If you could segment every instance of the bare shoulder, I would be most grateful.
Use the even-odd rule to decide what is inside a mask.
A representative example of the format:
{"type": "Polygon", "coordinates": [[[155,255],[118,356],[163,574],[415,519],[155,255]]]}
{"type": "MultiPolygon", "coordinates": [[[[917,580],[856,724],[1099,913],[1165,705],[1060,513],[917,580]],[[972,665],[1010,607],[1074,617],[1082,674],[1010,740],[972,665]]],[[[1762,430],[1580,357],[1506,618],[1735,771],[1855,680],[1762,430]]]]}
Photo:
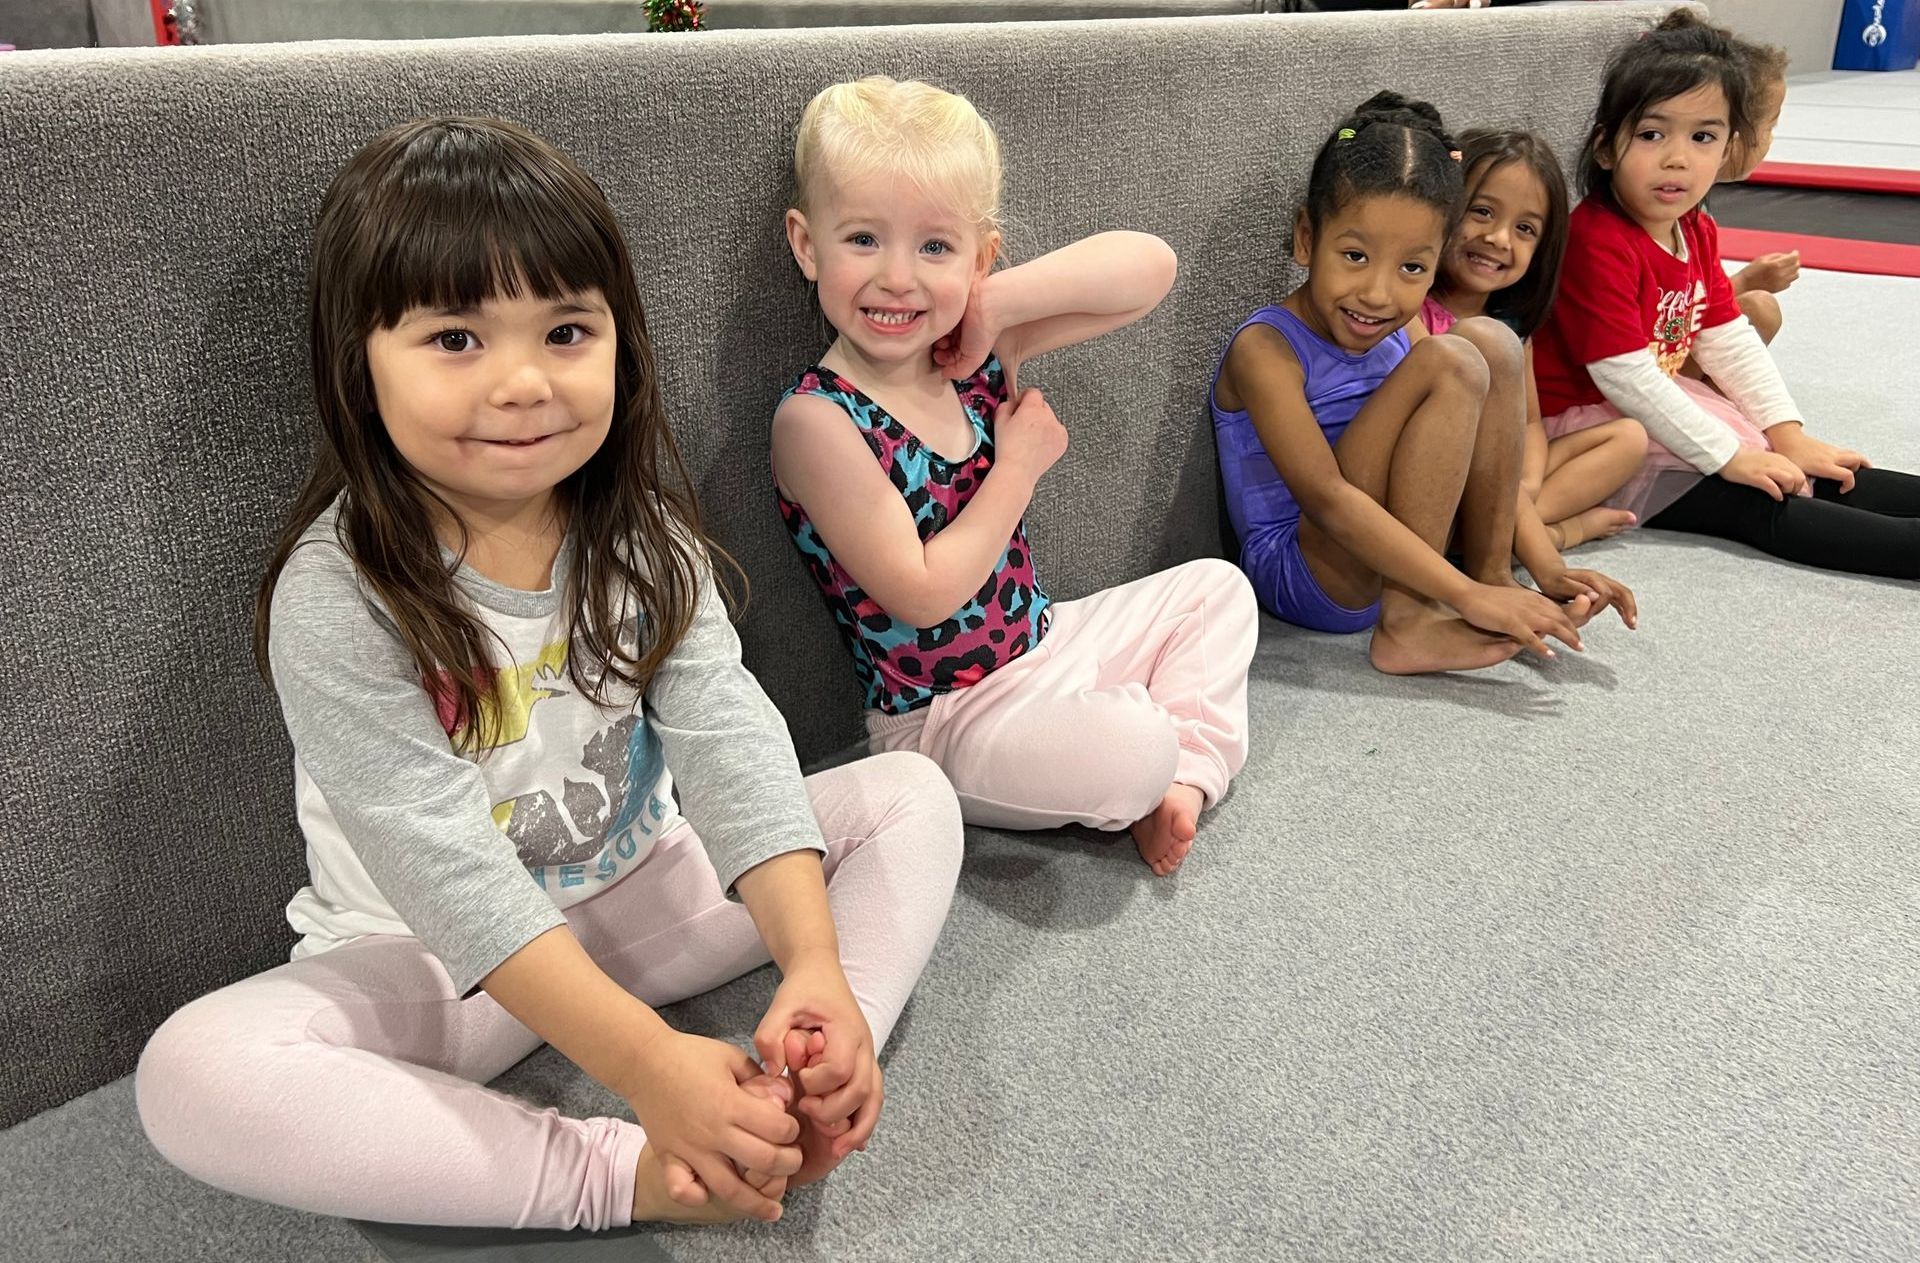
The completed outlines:
{"type": "Polygon", "coordinates": [[[771,461],[777,489],[788,499],[805,505],[830,489],[844,490],[849,479],[857,485],[865,473],[885,479],[868,453],[865,441],[841,404],[824,396],[795,394],[783,400],[775,411],[771,428],[771,461]]]}
{"type": "Polygon", "coordinates": [[[1266,323],[1255,323],[1240,329],[1229,346],[1214,396],[1221,407],[1229,411],[1245,410],[1249,394],[1286,386],[1303,387],[1304,378],[1297,356],[1288,340],[1276,329],[1266,323]]]}
{"type": "Polygon", "coordinates": [[[846,410],[832,399],[816,394],[793,394],[782,400],[774,412],[773,427],[776,439],[782,429],[811,429],[825,425],[845,425],[847,417],[846,410]]]}

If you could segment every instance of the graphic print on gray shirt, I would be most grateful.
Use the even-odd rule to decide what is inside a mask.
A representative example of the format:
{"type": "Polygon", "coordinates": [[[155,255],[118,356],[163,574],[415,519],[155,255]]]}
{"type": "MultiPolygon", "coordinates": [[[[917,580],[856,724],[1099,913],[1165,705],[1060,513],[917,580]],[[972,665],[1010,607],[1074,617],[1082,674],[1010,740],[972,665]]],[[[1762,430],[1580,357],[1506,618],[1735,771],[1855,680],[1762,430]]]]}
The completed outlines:
{"type": "Polygon", "coordinates": [[[415,935],[444,963],[462,995],[527,942],[565,921],[560,911],[621,881],[685,815],[701,836],[724,888],[765,859],[796,849],[825,850],[784,721],[740,660],[740,645],[704,560],[695,621],[640,696],[618,690],[606,711],[579,694],[569,677],[564,584],[572,543],[562,545],[546,591],[506,588],[462,566],[455,585],[509,655],[493,667],[489,707],[494,748],[468,757],[455,751],[458,717],[428,691],[384,609],[361,582],[335,535],[337,507],[320,516],[291,556],[274,590],[269,658],[294,750],[296,795],[312,881],[288,905],[298,960],[370,932],[415,935]]]}

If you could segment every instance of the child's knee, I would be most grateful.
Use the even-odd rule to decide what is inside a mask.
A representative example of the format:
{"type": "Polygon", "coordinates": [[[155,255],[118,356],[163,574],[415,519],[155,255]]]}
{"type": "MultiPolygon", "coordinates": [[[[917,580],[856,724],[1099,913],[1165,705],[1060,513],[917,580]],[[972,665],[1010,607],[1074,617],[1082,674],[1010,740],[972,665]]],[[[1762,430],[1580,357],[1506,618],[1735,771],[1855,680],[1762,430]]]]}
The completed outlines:
{"type": "Polygon", "coordinates": [[[1085,746],[1086,756],[1097,764],[1086,770],[1084,784],[1098,786],[1112,818],[1131,821],[1146,816],[1157,807],[1175,778],[1179,755],[1179,738],[1169,714],[1143,697],[1129,705],[1113,707],[1087,730],[1100,733],[1097,748],[1091,741],[1085,746]]]}
{"type": "Polygon", "coordinates": [[[1783,314],[1778,298],[1772,293],[1762,290],[1751,290],[1738,295],[1738,305],[1764,341],[1770,343],[1780,330],[1783,322],[1783,314]]]}
{"type": "Polygon", "coordinates": [[[1235,670],[1244,673],[1256,650],[1261,612],[1261,603],[1250,579],[1238,566],[1220,559],[1209,559],[1209,573],[1216,585],[1210,592],[1209,612],[1215,627],[1221,629],[1214,638],[1216,645],[1223,643],[1233,646],[1233,656],[1218,665],[1220,670],[1235,670]]]}
{"type": "Polygon", "coordinates": [[[197,999],[173,1014],[154,1032],[142,1052],[135,1073],[136,1108],[149,1142],[172,1164],[204,1180],[213,1181],[215,1154],[202,1151],[220,1129],[210,1124],[210,1115],[251,1078],[233,1055],[239,1040],[221,991],[197,999]]]}
{"type": "Polygon", "coordinates": [[[1632,418],[1623,417],[1609,424],[1613,435],[1609,442],[1616,443],[1624,453],[1629,453],[1637,460],[1646,453],[1649,437],[1645,428],[1640,422],[1632,418]]]}
{"type": "Polygon", "coordinates": [[[1511,376],[1516,377],[1524,371],[1524,350],[1518,336],[1505,324],[1495,319],[1482,316],[1459,321],[1450,332],[1471,343],[1480,354],[1492,379],[1511,376]]]}
{"type": "Polygon", "coordinates": [[[917,846],[924,846],[930,857],[950,858],[957,872],[963,835],[961,810],[955,791],[945,772],[930,758],[915,751],[899,750],[870,756],[868,762],[891,790],[888,815],[911,817],[917,846]]]}
{"type": "Polygon", "coordinates": [[[1203,585],[1203,603],[1211,609],[1236,619],[1243,618],[1251,622],[1257,622],[1259,605],[1252,583],[1240,567],[1222,558],[1202,558],[1188,563],[1203,585]]]}
{"type": "Polygon", "coordinates": [[[1486,358],[1470,337],[1435,336],[1422,339],[1408,353],[1405,362],[1428,374],[1436,389],[1457,389],[1476,399],[1484,399],[1490,385],[1490,373],[1486,358]]]}

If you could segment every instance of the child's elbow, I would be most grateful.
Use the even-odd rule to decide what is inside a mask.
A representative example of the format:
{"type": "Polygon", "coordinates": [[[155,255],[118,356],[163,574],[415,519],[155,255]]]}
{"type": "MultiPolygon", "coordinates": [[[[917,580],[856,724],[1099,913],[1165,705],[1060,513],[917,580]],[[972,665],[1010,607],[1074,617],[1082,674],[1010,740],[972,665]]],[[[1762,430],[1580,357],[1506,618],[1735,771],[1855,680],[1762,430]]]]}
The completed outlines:
{"type": "Polygon", "coordinates": [[[953,610],[941,611],[936,603],[912,602],[888,611],[896,620],[917,630],[933,627],[943,622],[953,614],[953,610]]]}
{"type": "Polygon", "coordinates": [[[1153,298],[1156,304],[1170,292],[1178,276],[1178,255],[1167,242],[1155,235],[1143,233],[1142,254],[1153,298]]]}
{"type": "Polygon", "coordinates": [[[1351,517],[1345,492],[1356,490],[1343,481],[1336,483],[1318,483],[1303,481],[1296,490],[1295,497],[1303,516],[1331,534],[1339,536],[1347,519],[1351,517]]]}
{"type": "Polygon", "coordinates": [[[888,593],[885,597],[869,589],[868,594],[885,614],[897,622],[919,629],[935,626],[953,616],[958,608],[957,603],[949,605],[941,595],[928,589],[915,586],[906,590],[888,593]]]}

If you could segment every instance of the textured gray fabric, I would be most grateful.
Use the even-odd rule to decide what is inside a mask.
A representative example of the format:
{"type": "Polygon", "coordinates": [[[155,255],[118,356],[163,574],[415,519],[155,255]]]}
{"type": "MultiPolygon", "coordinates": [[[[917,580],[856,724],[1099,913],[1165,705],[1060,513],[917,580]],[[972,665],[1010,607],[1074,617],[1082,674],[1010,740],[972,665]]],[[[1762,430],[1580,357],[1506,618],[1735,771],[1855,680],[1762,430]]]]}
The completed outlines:
{"type": "Polygon", "coordinates": [[[89,46],[94,43],[94,26],[90,0],[0,0],[0,43],[8,43],[22,49],[69,48],[89,46]]]}
{"type": "Polygon", "coordinates": [[[858,697],[844,651],[775,514],[765,454],[766,421],[783,385],[821,349],[818,320],[780,237],[792,126],[821,85],[868,71],[927,76],[970,95],[1003,132],[1012,251],[1027,258],[1099,227],[1159,231],[1183,257],[1182,281],[1156,314],[1124,331],[1033,366],[1077,440],[1044,485],[1029,525],[1051,592],[1066,599],[1220,548],[1216,479],[1203,395],[1216,351],[1240,318],[1290,280],[1284,228],[1315,142],[1345,107],[1388,84],[1482,123],[1526,122],[1570,143],[1583,128],[1603,53],[1663,5],[1598,4],[1582,8],[1417,21],[1401,15],[1218,18],[643,37],[10,54],[0,93],[0,427],[20,445],[0,470],[0,543],[21,579],[0,594],[9,651],[0,662],[0,776],[11,805],[0,838],[0,958],[30,963],[0,973],[0,1121],[15,1121],[128,1069],[148,1031],[186,999],[282,960],[290,940],[278,912],[304,878],[292,817],[287,744],[271,699],[248,667],[249,596],[311,444],[302,290],[308,234],[319,196],[336,167],[375,130],[422,112],[479,111],[530,123],[599,177],[631,237],[671,415],[718,535],[753,577],[745,649],[809,761],[858,734],[858,697]]]}
{"type": "MultiPolygon", "coordinates": [[[[1920,1074],[1912,1017],[1920,1007],[1920,809],[1911,792],[1920,751],[1920,675],[1907,668],[1920,627],[1917,585],[1806,571],[1725,544],[1650,532],[1574,554],[1636,585],[1644,628],[1595,627],[1588,656],[1446,679],[1388,680],[1366,666],[1363,639],[1313,635],[1267,622],[1252,675],[1253,756],[1177,878],[1152,879],[1125,842],[1083,832],[1013,836],[975,830],[949,924],[886,1054],[888,1106],[871,1150],[819,1187],[791,1195],[783,1224],[650,1233],[680,1263],[905,1263],[920,1260],[1530,1263],[1536,1260],[1909,1262],[1920,1255],[1920,1074]]],[[[140,1139],[124,1082],[0,1135],[0,1256],[47,1262],[357,1259],[338,1223],[222,1197],[169,1170],[140,1139]]],[[[1788,294],[1778,359],[1818,429],[1895,467],[1920,469],[1920,360],[1888,354],[1882,331],[1920,318],[1920,281],[1808,273],[1788,294]]],[[[620,1108],[618,1101],[545,1049],[495,1086],[581,1116],[620,1108]]],[[[774,979],[764,971],[666,1011],[676,1026],[741,1040],[761,1013],[774,979]]],[[[514,1259],[600,1260],[606,1241],[406,1230],[413,1245],[511,1244],[514,1259]]]]}
{"type": "Polygon", "coordinates": [[[713,29],[807,27],[936,23],[1075,20],[1174,16],[1185,17],[1262,12],[1270,10],[1268,0],[707,0],[706,24],[713,29]]]}
{"type": "Polygon", "coordinates": [[[155,45],[157,41],[153,10],[150,0],[91,0],[90,6],[96,44],[103,47],[146,47],[155,45]]]}
{"type": "MultiPolygon", "coordinates": [[[[199,0],[197,7],[203,39],[211,43],[274,42],[327,39],[413,39],[545,34],[645,33],[649,25],[642,0],[199,0]]],[[[707,0],[704,23],[710,30],[735,29],[1059,20],[1250,13],[1270,10],[1273,0],[707,0]]]]}
{"type": "Polygon", "coordinates": [[[538,1230],[507,1234],[492,1230],[405,1226],[366,1223],[355,1226],[392,1263],[541,1263],[546,1259],[563,1258],[569,1263],[674,1263],[674,1259],[647,1228],[633,1228],[590,1234],[538,1230]]]}

